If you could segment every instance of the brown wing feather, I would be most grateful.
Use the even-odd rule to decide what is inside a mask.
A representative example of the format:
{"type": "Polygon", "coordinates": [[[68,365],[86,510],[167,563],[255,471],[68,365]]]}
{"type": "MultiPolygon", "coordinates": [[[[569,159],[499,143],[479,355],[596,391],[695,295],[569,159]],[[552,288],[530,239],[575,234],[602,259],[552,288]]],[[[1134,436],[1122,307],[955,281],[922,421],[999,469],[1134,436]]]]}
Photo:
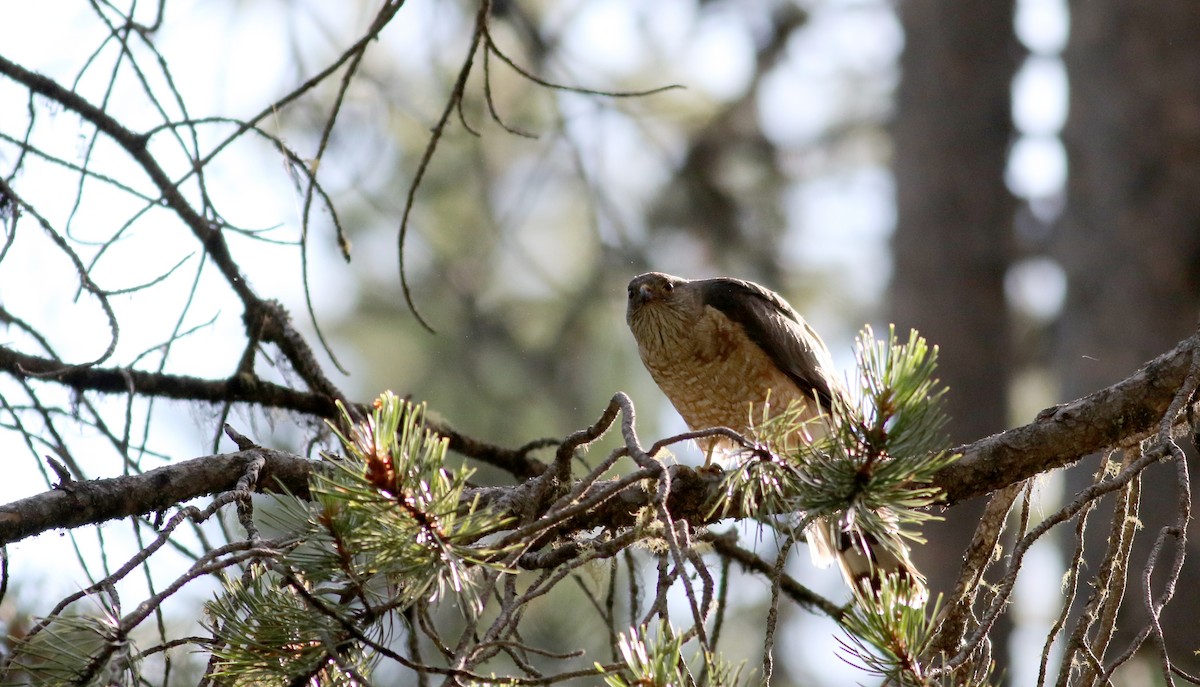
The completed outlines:
{"type": "Polygon", "coordinates": [[[754,283],[730,278],[698,280],[706,304],[722,312],[725,316],[741,325],[750,339],[797,385],[806,396],[815,397],[827,410],[835,393],[840,396],[844,393],[829,367],[829,354],[818,336],[795,310],[779,295],[754,283]]]}

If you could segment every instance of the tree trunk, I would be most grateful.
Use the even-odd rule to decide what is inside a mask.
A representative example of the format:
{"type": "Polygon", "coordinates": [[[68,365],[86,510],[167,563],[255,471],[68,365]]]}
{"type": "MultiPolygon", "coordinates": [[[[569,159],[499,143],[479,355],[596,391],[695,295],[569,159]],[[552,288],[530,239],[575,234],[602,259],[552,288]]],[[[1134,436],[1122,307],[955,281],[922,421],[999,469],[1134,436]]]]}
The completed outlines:
{"type": "Polygon", "coordinates": [[[898,215],[894,241],[895,273],[892,288],[892,315],[899,328],[915,327],[940,348],[940,370],[950,389],[951,434],[956,441],[972,440],[1003,429],[1007,421],[1006,387],[1010,364],[1010,339],[1003,284],[1012,251],[1012,224],[1016,200],[1006,191],[1004,177],[1008,148],[1012,135],[1010,92],[1017,52],[1012,34],[1012,3],[953,0],[917,0],[900,4],[906,39],[894,132],[898,215]]]}
{"type": "MultiPolygon", "coordinates": [[[[1072,4],[1071,38],[1065,56],[1071,83],[1070,115],[1064,134],[1069,162],[1067,214],[1056,244],[1057,256],[1068,275],[1068,298],[1058,334],[1058,359],[1066,399],[1106,385],[1195,329],[1200,308],[1200,89],[1200,46],[1195,37],[1200,21],[1200,5],[1193,3],[1129,3],[1122,0],[1094,0],[1072,4]]],[[[1143,605],[1140,573],[1159,528],[1173,520],[1178,483],[1173,470],[1159,467],[1144,476],[1142,521],[1145,525],[1133,554],[1125,604],[1143,605]]],[[[1163,617],[1166,636],[1184,641],[1169,647],[1172,659],[1193,672],[1196,668],[1194,630],[1200,607],[1197,566],[1187,566],[1176,597],[1163,617]]],[[[1123,628],[1125,638],[1140,629],[1127,622],[1123,628]]],[[[1091,476],[1077,474],[1072,487],[1091,476]]],[[[1105,526],[1090,528],[1099,538],[1105,526]]],[[[1096,552],[1104,541],[1090,543],[1096,552]]]]}
{"type": "MultiPolygon", "coordinates": [[[[895,266],[891,295],[891,317],[901,333],[914,327],[939,347],[939,374],[949,389],[950,434],[957,441],[970,441],[1001,430],[1007,425],[1007,388],[1010,371],[1010,336],[1003,282],[1012,255],[1012,225],[1016,202],[1006,189],[1004,175],[1012,133],[1010,92],[1018,54],[1012,29],[1013,3],[975,0],[910,0],[899,5],[906,38],[894,131],[898,217],[893,243],[895,266]]],[[[929,543],[915,552],[918,566],[929,575],[933,594],[950,589],[984,503],[980,502],[956,507],[950,519],[924,528],[929,543]]],[[[1005,666],[1003,638],[996,642],[999,663],[1005,666]]]]}

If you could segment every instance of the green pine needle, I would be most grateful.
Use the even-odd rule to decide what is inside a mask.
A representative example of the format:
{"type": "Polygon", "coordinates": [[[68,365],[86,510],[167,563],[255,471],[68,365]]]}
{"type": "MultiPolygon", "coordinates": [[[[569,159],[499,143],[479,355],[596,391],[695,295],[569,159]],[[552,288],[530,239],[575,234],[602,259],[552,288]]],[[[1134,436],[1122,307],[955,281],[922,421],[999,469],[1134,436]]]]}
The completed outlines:
{"type": "MultiPolygon", "coordinates": [[[[331,615],[316,612],[301,595],[261,568],[254,568],[245,576],[228,582],[222,595],[206,604],[209,625],[221,642],[213,646],[217,664],[214,675],[222,684],[237,685],[284,684],[300,676],[313,675],[320,684],[353,684],[353,678],[345,669],[348,665],[360,674],[368,674],[371,661],[348,637],[346,630],[331,615]],[[339,661],[330,660],[333,654],[339,655],[339,661]]],[[[349,615],[351,611],[330,594],[321,594],[329,607],[349,615]]]]}
{"type": "Polygon", "coordinates": [[[480,567],[496,568],[503,551],[480,542],[505,522],[491,514],[461,504],[471,469],[445,465],[446,441],[424,427],[423,407],[415,406],[386,391],[376,402],[370,418],[356,425],[342,407],[344,432],[335,427],[344,455],[330,458],[332,470],[314,471],[310,482],[311,502],[283,496],[272,524],[291,528],[298,545],[276,563],[291,574],[286,578],[273,568],[254,567],[243,579],[227,582],[224,594],[207,605],[218,646],[215,651],[221,675],[249,684],[280,681],[318,671],[335,684],[368,661],[345,627],[347,621],[369,637],[381,623],[375,607],[403,608],[418,600],[451,596],[464,612],[479,612],[481,604],[471,583],[480,567]],[[299,581],[305,593],[293,586],[299,581]]]}
{"type": "Polygon", "coordinates": [[[911,595],[911,589],[907,581],[896,576],[888,576],[883,580],[878,593],[874,598],[865,598],[848,613],[842,624],[848,636],[839,639],[846,660],[862,670],[887,678],[890,682],[903,686],[932,684],[919,660],[935,631],[938,602],[927,617],[925,607],[913,607],[907,602],[911,595]]]}
{"type": "Polygon", "coordinates": [[[801,403],[761,422],[754,428],[752,438],[760,444],[727,478],[725,496],[718,506],[727,512],[737,505],[739,512],[772,514],[792,512],[804,513],[804,523],[819,517],[833,522],[852,523],[863,532],[887,545],[896,539],[886,535],[899,527],[902,536],[914,541],[923,541],[913,527],[936,517],[926,510],[938,499],[938,491],[929,484],[936,472],[959,457],[946,451],[944,389],[935,377],[937,350],[912,331],[906,344],[900,344],[892,327],[886,341],[877,341],[868,326],[857,340],[859,403],[855,408],[835,400],[827,418],[811,420],[810,432],[820,434],[828,425],[834,428],[810,444],[794,445],[803,410],[801,403]]]}
{"type": "MultiPolygon", "coordinates": [[[[596,668],[604,674],[605,684],[611,687],[681,687],[698,684],[683,658],[684,639],[667,621],[661,621],[653,633],[647,625],[637,626],[619,634],[618,649],[626,667],[624,673],[605,673],[604,668],[596,663],[596,668]]],[[[735,687],[740,684],[742,665],[731,665],[720,657],[701,650],[703,684],[709,687],[735,687]]]]}
{"type": "Polygon", "coordinates": [[[100,613],[82,614],[69,613],[57,616],[42,630],[16,645],[9,673],[23,675],[31,685],[48,687],[69,684],[89,685],[134,684],[138,681],[138,663],[130,659],[134,648],[132,642],[117,631],[119,623],[114,611],[100,595],[89,596],[103,605],[100,613]],[[102,651],[111,647],[116,647],[100,667],[92,665],[102,651]],[[85,681],[84,676],[90,673],[91,677],[85,681]]]}

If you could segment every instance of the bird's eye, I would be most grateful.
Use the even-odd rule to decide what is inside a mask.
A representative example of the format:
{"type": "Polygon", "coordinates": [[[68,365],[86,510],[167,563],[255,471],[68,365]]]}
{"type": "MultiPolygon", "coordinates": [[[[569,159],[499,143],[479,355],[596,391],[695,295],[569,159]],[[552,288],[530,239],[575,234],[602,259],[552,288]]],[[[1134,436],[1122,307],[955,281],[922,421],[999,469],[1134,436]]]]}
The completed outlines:
{"type": "Polygon", "coordinates": [[[674,285],[674,284],[670,282],[666,282],[664,285],[664,291],[669,292],[673,291],[674,285]]]}

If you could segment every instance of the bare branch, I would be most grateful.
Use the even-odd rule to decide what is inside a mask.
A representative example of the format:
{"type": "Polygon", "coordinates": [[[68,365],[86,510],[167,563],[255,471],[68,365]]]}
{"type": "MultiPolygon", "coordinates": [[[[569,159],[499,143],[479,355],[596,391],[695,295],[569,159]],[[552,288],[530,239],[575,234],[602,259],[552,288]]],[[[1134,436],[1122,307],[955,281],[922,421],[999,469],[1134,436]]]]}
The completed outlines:
{"type": "Polygon", "coordinates": [[[134,475],[72,483],[72,489],[56,489],[0,506],[0,545],[8,544],[51,529],[75,527],[164,510],[200,496],[216,494],[234,489],[250,463],[258,459],[264,460],[255,491],[287,491],[302,498],[308,497],[308,477],[315,462],[284,452],[260,447],[246,451],[197,458],[134,475]]]}
{"type": "MultiPolygon", "coordinates": [[[[218,380],[131,369],[69,366],[59,361],[25,354],[0,345],[0,369],[17,379],[36,378],[46,383],[57,383],[76,391],[92,391],[217,404],[244,403],[264,408],[278,408],[324,419],[335,419],[339,417],[334,398],[317,392],[306,392],[259,379],[249,373],[218,380]]],[[[461,433],[448,424],[434,420],[427,420],[427,427],[449,440],[449,448],[460,454],[501,468],[520,478],[535,477],[546,471],[546,464],[529,456],[529,452],[555,444],[555,440],[539,439],[514,449],[494,445],[461,433]]],[[[0,322],[6,321],[5,311],[0,307],[0,322]]],[[[346,404],[361,411],[364,404],[346,404]]]]}
{"type": "Polygon", "coordinates": [[[148,136],[130,130],[101,108],[49,78],[26,69],[0,55],[0,73],[25,87],[32,93],[44,96],[77,114],[119,145],[142,169],[151,179],[166,205],[185,223],[224,276],[227,283],[243,303],[247,328],[261,334],[262,339],[276,344],[312,390],[337,398],[343,398],[341,392],[328,380],[307,343],[294,329],[286,312],[279,303],[262,299],[254,292],[231,253],[223,233],[199,212],[184,196],[177,182],[172,181],[147,145],[148,136]]]}
{"type": "Polygon", "coordinates": [[[1184,382],[1200,349],[1199,331],[1148,363],[1127,379],[1078,400],[1043,410],[1032,423],[997,434],[954,449],[963,458],[940,472],[934,484],[943,490],[948,505],[979,496],[1049,470],[1072,464],[1084,456],[1109,447],[1131,445],[1156,431],[1184,382]]]}

